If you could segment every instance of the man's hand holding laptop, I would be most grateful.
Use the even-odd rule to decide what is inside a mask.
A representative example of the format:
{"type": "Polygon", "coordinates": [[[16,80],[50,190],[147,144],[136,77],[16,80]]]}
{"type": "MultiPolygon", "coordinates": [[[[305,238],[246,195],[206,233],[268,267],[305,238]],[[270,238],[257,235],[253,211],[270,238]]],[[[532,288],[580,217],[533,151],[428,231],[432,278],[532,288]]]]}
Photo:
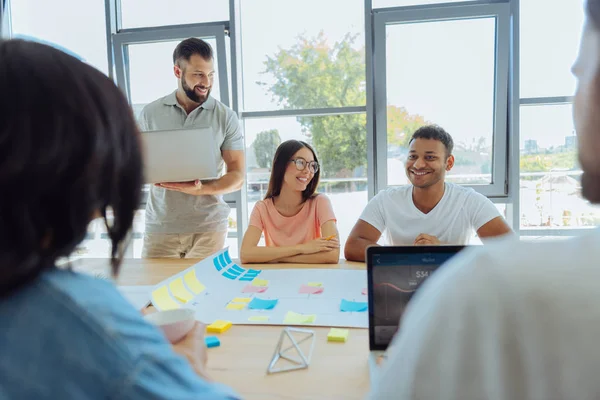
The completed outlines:
{"type": "Polygon", "coordinates": [[[159,183],[155,184],[155,186],[192,195],[204,195],[203,190],[204,186],[200,180],[193,180],[195,181],[181,182],[167,182],[159,183]]]}

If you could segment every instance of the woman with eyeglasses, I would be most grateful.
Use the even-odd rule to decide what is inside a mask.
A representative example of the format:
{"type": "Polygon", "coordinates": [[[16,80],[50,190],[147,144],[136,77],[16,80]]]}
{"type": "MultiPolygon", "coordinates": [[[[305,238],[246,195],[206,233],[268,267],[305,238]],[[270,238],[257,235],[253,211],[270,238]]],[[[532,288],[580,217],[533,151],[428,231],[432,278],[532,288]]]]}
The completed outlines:
{"type": "Polygon", "coordinates": [[[325,195],[316,193],[320,175],[319,164],[315,152],[309,144],[296,140],[290,140],[281,144],[275,154],[268,189],[264,200],[257,202],[251,214],[249,226],[243,238],[240,256],[242,263],[288,262],[293,263],[337,263],[339,259],[339,241],[336,220],[330,201],[325,195]],[[264,233],[266,246],[258,246],[262,233],[264,233]]]}

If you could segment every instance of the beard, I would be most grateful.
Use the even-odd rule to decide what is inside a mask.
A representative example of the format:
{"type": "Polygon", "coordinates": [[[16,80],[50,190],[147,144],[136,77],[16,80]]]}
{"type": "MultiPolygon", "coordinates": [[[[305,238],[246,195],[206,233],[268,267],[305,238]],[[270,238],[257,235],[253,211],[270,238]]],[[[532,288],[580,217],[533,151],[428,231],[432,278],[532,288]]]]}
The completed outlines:
{"type": "Polygon", "coordinates": [[[203,103],[207,100],[211,92],[211,88],[207,88],[206,86],[198,85],[194,87],[194,88],[190,87],[185,80],[186,79],[182,77],[182,87],[184,91],[188,98],[196,103],[202,104],[203,103]],[[195,91],[196,87],[203,89],[208,89],[207,94],[204,96],[198,95],[195,91]]]}

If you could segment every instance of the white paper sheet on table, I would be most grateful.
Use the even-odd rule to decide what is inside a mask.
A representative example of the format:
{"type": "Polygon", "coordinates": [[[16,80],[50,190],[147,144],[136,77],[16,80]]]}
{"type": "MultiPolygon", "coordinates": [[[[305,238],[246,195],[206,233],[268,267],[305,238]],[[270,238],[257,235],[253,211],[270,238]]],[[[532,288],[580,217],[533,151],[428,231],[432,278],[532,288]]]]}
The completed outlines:
{"type": "Polygon", "coordinates": [[[154,286],[118,286],[117,288],[125,298],[127,300],[137,309],[140,310],[144,308],[150,304],[151,298],[151,294],[154,286]]]}
{"type": "Polygon", "coordinates": [[[298,269],[256,270],[243,268],[233,263],[225,249],[155,286],[152,295],[152,302],[159,309],[186,307],[195,309],[197,319],[206,323],[210,323],[216,320],[228,320],[235,324],[288,325],[302,325],[368,328],[367,296],[365,289],[367,285],[366,270],[320,269],[298,269]],[[255,298],[263,300],[277,300],[275,307],[269,310],[254,310],[249,307],[255,298]],[[244,293],[244,288],[250,285],[254,290],[261,290],[251,282],[255,279],[268,281],[267,289],[262,293],[244,293]],[[363,311],[353,312],[343,312],[339,309],[343,299],[359,307],[363,311]],[[324,290],[319,294],[299,294],[300,289],[308,287],[319,288],[318,284],[324,290]],[[313,322],[299,322],[297,314],[316,317],[313,322]],[[292,323],[286,316],[296,316],[292,323]]]}

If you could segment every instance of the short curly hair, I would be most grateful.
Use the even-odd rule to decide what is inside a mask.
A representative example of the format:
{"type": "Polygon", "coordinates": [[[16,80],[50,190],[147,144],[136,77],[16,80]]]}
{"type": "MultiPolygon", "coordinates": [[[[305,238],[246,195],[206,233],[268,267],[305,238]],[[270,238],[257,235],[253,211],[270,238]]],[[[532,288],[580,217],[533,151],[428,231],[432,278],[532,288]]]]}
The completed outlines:
{"type": "Polygon", "coordinates": [[[454,142],[450,134],[441,127],[437,125],[425,125],[416,130],[413,134],[409,142],[409,146],[413,140],[421,138],[426,139],[433,139],[439,141],[443,143],[446,149],[446,155],[449,156],[453,153],[454,142]]]}

